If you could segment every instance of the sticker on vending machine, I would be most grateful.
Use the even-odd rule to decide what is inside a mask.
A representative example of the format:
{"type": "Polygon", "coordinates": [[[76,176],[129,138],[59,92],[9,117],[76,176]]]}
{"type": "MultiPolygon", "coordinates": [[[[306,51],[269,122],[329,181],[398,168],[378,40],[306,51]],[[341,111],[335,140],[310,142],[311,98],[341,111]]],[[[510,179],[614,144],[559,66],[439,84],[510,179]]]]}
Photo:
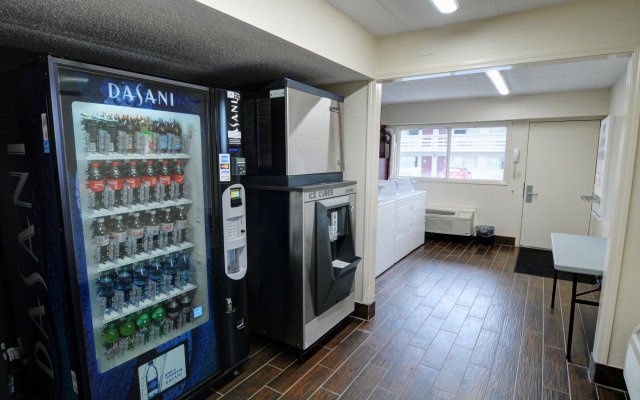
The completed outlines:
{"type": "Polygon", "coordinates": [[[219,161],[220,181],[223,182],[227,182],[231,180],[230,160],[230,156],[228,153],[224,153],[219,155],[219,161]]]}
{"type": "Polygon", "coordinates": [[[186,363],[186,352],[184,343],[183,343],[153,359],[149,360],[138,366],[138,376],[140,392],[140,398],[145,400],[160,397],[159,395],[166,390],[186,378],[188,374],[186,363]]]}

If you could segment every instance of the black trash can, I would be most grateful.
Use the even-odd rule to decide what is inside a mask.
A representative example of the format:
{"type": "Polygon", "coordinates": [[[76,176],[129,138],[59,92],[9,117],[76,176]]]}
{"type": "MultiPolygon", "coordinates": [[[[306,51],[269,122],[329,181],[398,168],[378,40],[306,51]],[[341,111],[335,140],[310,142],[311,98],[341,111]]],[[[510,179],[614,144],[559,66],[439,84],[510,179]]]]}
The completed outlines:
{"type": "Polygon", "coordinates": [[[477,244],[493,245],[495,241],[494,230],[494,226],[479,225],[475,227],[476,239],[477,244]]]}

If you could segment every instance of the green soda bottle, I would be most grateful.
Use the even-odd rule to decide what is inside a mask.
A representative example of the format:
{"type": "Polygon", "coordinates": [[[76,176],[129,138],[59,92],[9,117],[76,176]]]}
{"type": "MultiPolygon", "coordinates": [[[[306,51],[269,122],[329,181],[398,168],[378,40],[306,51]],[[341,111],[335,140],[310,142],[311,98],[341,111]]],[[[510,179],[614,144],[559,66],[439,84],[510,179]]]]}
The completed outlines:
{"type": "Polygon", "coordinates": [[[110,349],[117,341],[119,337],[118,331],[115,328],[115,327],[114,323],[110,323],[105,331],[104,330],[103,338],[105,346],[106,349],[110,349]]]}
{"type": "Polygon", "coordinates": [[[147,310],[143,310],[138,317],[136,324],[138,331],[144,335],[144,342],[147,343],[149,339],[149,326],[151,322],[147,310]]]}
{"type": "Polygon", "coordinates": [[[160,336],[163,336],[164,332],[164,327],[165,311],[160,304],[153,312],[151,317],[153,320],[154,325],[158,326],[160,336]]]}
{"type": "Polygon", "coordinates": [[[127,340],[127,346],[129,350],[132,350],[134,346],[133,335],[135,332],[136,325],[132,321],[132,317],[128,315],[124,322],[120,325],[119,330],[120,334],[127,340]]]}

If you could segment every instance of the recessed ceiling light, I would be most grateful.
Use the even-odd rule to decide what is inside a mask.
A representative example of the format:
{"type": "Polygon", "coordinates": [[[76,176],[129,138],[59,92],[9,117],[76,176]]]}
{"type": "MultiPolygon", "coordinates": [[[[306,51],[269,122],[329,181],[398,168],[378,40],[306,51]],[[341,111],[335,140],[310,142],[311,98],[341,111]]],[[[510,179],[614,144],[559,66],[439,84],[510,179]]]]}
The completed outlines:
{"type": "Polygon", "coordinates": [[[448,14],[453,12],[457,10],[459,8],[459,4],[457,0],[431,0],[435,6],[438,10],[440,12],[444,14],[448,14]]]}
{"type": "Polygon", "coordinates": [[[509,89],[506,84],[503,78],[498,70],[491,70],[486,72],[487,75],[490,79],[498,91],[501,95],[505,95],[509,94],[509,89]]]}

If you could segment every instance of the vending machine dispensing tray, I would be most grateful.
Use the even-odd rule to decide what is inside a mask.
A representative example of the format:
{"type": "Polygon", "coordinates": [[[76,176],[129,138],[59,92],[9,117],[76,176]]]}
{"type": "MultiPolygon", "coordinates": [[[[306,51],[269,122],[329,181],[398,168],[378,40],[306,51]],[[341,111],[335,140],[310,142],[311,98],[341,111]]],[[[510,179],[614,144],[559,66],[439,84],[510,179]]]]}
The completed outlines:
{"type": "Polygon", "coordinates": [[[351,222],[351,209],[348,197],[337,197],[326,200],[321,200],[316,203],[315,239],[316,245],[316,282],[314,304],[316,314],[320,315],[348,296],[351,290],[357,266],[361,260],[355,253],[351,222]]]}

